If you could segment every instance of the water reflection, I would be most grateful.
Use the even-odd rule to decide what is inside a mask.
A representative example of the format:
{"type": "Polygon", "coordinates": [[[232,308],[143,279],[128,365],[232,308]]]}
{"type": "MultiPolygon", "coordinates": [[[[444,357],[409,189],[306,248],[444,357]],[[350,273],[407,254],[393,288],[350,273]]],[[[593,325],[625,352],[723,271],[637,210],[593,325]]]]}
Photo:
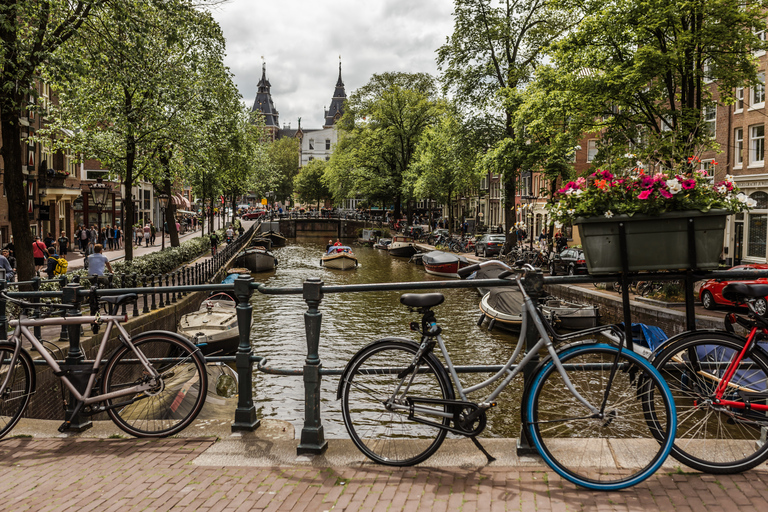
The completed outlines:
{"type": "MultiPolygon", "coordinates": [[[[384,337],[397,337],[418,340],[409,329],[409,323],[420,318],[399,303],[400,291],[326,294],[321,304],[322,320],[319,352],[324,368],[341,369],[356,352],[366,344],[384,337]]],[[[270,286],[300,286],[309,277],[319,277],[328,285],[388,282],[432,281],[443,279],[426,274],[421,267],[411,264],[405,259],[391,257],[384,251],[360,247],[354,248],[360,264],[356,270],[340,271],[320,267],[320,260],[328,237],[304,238],[289,241],[287,246],[273,251],[280,262],[275,272],[254,274],[255,279],[270,286]]],[[[479,295],[474,289],[443,289],[447,301],[434,308],[454,364],[500,364],[511,356],[516,338],[508,334],[492,333],[477,327],[479,295]]],[[[267,296],[256,293],[252,300],[254,311],[251,337],[255,354],[269,357],[269,366],[276,368],[301,369],[307,356],[303,314],[307,307],[300,296],[267,296]]],[[[304,390],[302,377],[268,375],[260,372],[254,372],[254,397],[259,417],[289,420],[299,433],[303,425],[304,390]]],[[[486,435],[501,437],[513,437],[519,434],[519,406],[522,377],[517,377],[498,400],[500,405],[490,413],[486,435]]],[[[341,417],[339,403],[336,399],[338,376],[324,376],[322,384],[321,416],[327,438],[347,436],[341,417]]],[[[464,375],[463,383],[478,382],[482,375],[464,375]]]]}

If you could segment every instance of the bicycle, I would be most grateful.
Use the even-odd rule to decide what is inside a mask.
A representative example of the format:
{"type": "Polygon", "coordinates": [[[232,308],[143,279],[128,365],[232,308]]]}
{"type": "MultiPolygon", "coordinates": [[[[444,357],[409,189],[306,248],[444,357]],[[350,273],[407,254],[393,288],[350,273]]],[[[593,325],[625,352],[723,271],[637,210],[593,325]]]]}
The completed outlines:
{"type": "Polygon", "coordinates": [[[690,331],[673,337],[660,347],[651,360],[671,388],[678,414],[677,438],[670,453],[675,459],[692,468],[704,472],[720,474],[738,473],[755,467],[768,459],[768,444],[765,439],[768,423],[768,353],[763,342],[768,334],[768,320],[760,315],[755,304],[768,294],[768,285],[737,283],[731,283],[724,288],[723,295],[735,303],[746,304],[749,310],[748,319],[731,312],[725,319],[725,331],[690,331]],[[736,335],[732,324],[742,325],[748,332],[747,336],[736,335]]]}
{"type": "Polygon", "coordinates": [[[21,418],[35,390],[36,375],[30,354],[22,345],[22,339],[26,339],[74,397],[74,406],[70,415],[58,429],[63,433],[78,414],[90,416],[105,412],[120,429],[135,437],[164,437],[178,433],[194,420],[206,402],[207,376],[204,360],[199,349],[177,334],[163,331],[148,331],[132,338],[121,324],[128,317],[116,314],[120,306],[136,300],[136,293],[100,298],[100,304],[112,307],[107,315],[67,316],[68,311],[79,314],[73,305],[31,303],[0,294],[1,299],[21,306],[20,318],[9,323],[15,330],[8,340],[0,343],[0,438],[8,434],[21,418]],[[94,360],[71,366],[61,367],[29,328],[53,325],[107,325],[94,360]],[[48,313],[64,315],[56,318],[28,318],[24,312],[35,307],[53,308],[48,313]],[[119,344],[102,367],[104,354],[113,328],[118,330],[119,344]],[[85,380],[87,384],[81,386],[77,383],[85,380]]]}
{"type": "MultiPolygon", "coordinates": [[[[660,467],[672,447],[676,421],[672,395],[658,371],[644,358],[623,347],[602,343],[578,343],[555,349],[554,345],[608,329],[623,337],[617,326],[599,327],[565,335],[557,335],[524,289],[519,274],[514,279],[524,298],[523,333],[530,318],[541,338],[515,367],[515,363],[526,345],[524,333],[520,338],[513,354],[500,371],[483,382],[466,388],[461,384],[432,309],[445,301],[441,293],[403,294],[399,302],[422,315],[421,323],[411,322],[411,329],[421,333],[421,344],[403,338],[385,338],[365,346],[348,363],[342,374],[337,391],[346,428],[354,444],[371,460],[385,465],[406,466],[423,462],[439,448],[448,432],[469,437],[489,460],[493,460],[476,438],[485,428],[487,411],[497,405],[496,398],[517,374],[545,348],[549,356],[538,365],[523,394],[521,412],[524,429],[547,464],[565,479],[589,489],[612,490],[628,487],[646,479],[660,467]],[[468,395],[500,380],[500,384],[487,396],[475,402],[468,400],[468,395]],[[618,451],[626,458],[619,467],[615,466],[611,454],[618,451]],[[437,345],[443,358],[444,366],[433,351],[437,345]]],[[[534,280],[541,275],[528,265],[524,278],[534,280]]],[[[489,262],[462,268],[462,273],[469,274],[489,262]]]]}

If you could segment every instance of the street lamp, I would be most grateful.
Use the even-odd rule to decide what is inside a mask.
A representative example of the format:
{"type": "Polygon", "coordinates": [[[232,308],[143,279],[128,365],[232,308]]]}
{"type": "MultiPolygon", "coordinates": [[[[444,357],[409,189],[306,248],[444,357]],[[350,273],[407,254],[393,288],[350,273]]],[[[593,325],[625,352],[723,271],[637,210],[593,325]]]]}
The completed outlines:
{"type": "Polygon", "coordinates": [[[170,198],[169,194],[163,192],[157,195],[158,200],[161,211],[161,242],[161,251],[165,250],[164,249],[165,234],[166,232],[165,226],[167,225],[167,221],[165,217],[165,213],[169,203],[170,198]]]}
{"type": "Polygon", "coordinates": [[[534,220],[534,203],[538,200],[538,196],[527,195],[520,198],[528,201],[527,205],[523,205],[523,209],[527,211],[527,215],[530,219],[530,227],[529,231],[530,237],[530,250],[533,251],[534,227],[535,227],[534,220]]]}
{"type": "Polygon", "coordinates": [[[101,232],[101,215],[103,210],[106,205],[111,189],[110,185],[103,183],[102,178],[97,178],[96,182],[89,185],[92,203],[95,205],[98,213],[98,225],[99,235],[101,232]]]}

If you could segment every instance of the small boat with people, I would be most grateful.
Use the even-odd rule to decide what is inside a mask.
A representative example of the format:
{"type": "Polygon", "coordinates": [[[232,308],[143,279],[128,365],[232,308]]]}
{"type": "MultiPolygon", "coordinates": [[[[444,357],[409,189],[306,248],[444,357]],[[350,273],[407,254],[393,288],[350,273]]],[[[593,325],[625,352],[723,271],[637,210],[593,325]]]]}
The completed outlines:
{"type": "Polygon", "coordinates": [[[236,257],[234,261],[235,265],[241,266],[246,268],[253,273],[271,271],[275,269],[278,263],[277,258],[266,247],[260,246],[251,246],[240,252],[236,257]]]}
{"type": "Polygon", "coordinates": [[[417,252],[413,237],[401,235],[397,235],[393,237],[388,249],[390,255],[400,257],[405,257],[409,258],[417,252]]]}
{"type": "Polygon", "coordinates": [[[331,269],[346,270],[355,269],[358,265],[358,261],[351,248],[352,247],[341,245],[333,245],[328,248],[326,252],[321,258],[321,265],[331,269]]]}
{"type": "Polygon", "coordinates": [[[469,261],[463,256],[436,250],[424,254],[422,257],[422,262],[427,273],[444,277],[459,278],[458,270],[469,265],[469,261]]]}

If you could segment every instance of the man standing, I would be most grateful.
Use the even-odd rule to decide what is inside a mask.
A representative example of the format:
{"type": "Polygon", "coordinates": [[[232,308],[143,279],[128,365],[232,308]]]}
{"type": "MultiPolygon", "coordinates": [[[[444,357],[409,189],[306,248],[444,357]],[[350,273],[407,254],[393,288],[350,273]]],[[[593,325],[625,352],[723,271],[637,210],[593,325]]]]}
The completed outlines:
{"type": "Polygon", "coordinates": [[[149,245],[151,234],[151,229],[149,223],[146,223],[143,229],[143,234],[145,245],[145,247],[148,247],[149,245]]]}
{"type": "Polygon", "coordinates": [[[64,231],[61,231],[60,236],[57,241],[58,243],[58,247],[59,255],[66,258],[68,252],[68,248],[69,240],[66,236],[64,231]]]}
{"type": "Polygon", "coordinates": [[[156,229],[153,223],[154,222],[150,222],[150,243],[153,247],[154,246],[156,237],[156,229]]]}

